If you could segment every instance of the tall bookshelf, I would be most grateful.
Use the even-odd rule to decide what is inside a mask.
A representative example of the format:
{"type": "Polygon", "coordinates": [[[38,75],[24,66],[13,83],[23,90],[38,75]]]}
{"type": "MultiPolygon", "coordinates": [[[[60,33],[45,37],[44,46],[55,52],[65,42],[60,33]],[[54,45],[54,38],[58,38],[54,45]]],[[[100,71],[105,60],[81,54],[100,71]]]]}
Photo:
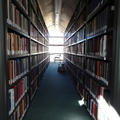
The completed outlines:
{"type": "Polygon", "coordinates": [[[7,115],[9,120],[22,120],[24,117],[37,90],[42,73],[45,71],[49,62],[48,45],[48,31],[46,27],[43,19],[41,13],[37,0],[6,0],[7,11],[6,16],[7,14],[6,24],[5,22],[6,35],[6,39],[7,63],[8,67],[7,68],[8,74],[6,74],[7,78],[7,84],[8,88],[7,92],[8,98],[8,110],[7,115]]]}
{"type": "MultiPolygon", "coordinates": [[[[97,1],[91,0],[81,0],[78,5],[66,30],[64,36],[65,36],[64,43],[65,44],[64,51],[64,57],[66,65],[69,70],[72,74],[75,82],[75,85],[81,97],[84,99],[85,105],[88,111],[94,120],[100,119],[101,120],[103,118],[99,118],[99,97],[102,96],[106,99],[107,103],[109,100],[110,89],[109,85],[111,80],[112,70],[112,51],[113,45],[112,47],[113,37],[113,26],[114,10],[114,6],[113,1],[109,0],[95,0],[97,1]],[[73,18],[75,22],[73,24],[73,18]]],[[[108,116],[103,116],[106,117],[108,116]]]]}

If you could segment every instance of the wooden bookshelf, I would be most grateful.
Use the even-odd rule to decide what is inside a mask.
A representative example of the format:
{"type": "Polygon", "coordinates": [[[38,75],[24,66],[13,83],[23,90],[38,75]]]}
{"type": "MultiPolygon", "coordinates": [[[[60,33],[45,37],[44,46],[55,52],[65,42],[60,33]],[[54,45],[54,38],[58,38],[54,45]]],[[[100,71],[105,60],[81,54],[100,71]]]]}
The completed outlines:
{"type": "Polygon", "coordinates": [[[5,32],[6,40],[5,38],[6,44],[6,49],[7,53],[6,57],[7,59],[6,61],[7,67],[6,71],[9,71],[6,73],[7,79],[7,84],[8,88],[7,92],[8,102],[7,119],[12,120],[14,116],[20,115],[20,119],[21,120],[24,118],[25,114],[29,108],[32,99],[33,99],[38,87],[39,80],[41,79],[41,74],[46,70],[47,66],[49,63],[48,42],[48,38],[49,34],[46,26],[42,17],[42,16],[37,0],[31,1],[33,0],[24,0],[20,1],[14,0],[5,0],[6,11],[5,15],[7,16],[6,19],[5,25],[6,33],[5,32]],[[22,109],[23,110],[20,114],[18,109],[22,109]],[[22,84],[25,88],[23,89],[22,84]]]}
{"type": "MultiPolygon", "coordinates": [[[[109,51],[111,48],[111,52],[112,54],[113,26],[113,21],[109,22],[109,19],[114,17],[114,8],[113,1],[105,0],[101,1],[101,0],[95,2],[96,1],[90,0],[92,1],[84,1],[85,6],[81,9],[78,11],[79,17],[76,17],[76,12],[73,15],[71,19],[70,23],[69,23],[64,35],[65,35],[64,44],[65,44],[64,49],[64,57],[65,63],[68,69],[69,69],[73,76],[78,93],[81,93],[82,98],[84,98],[85,104],[87,108],[87,109],[94,120],[97,120],[98,104],[98,96],[102,96],[105,97],[104,90],[105,89],[109,89],[111,79],[111,75],[112,55],[109,51]],[[71,25],[73,17],[77,19],[76,20],[73,25],[72,23],[71,25]],[[82,80],[79,78],[82,76],[78,76],[82,73],[83,75],[82,80]],[[105,18],[104,16],[104,21],[102,19],[103,19],[102,15],[106,16],[105,18]],[[93,108],[93,104],[96,109],[91,108],[91,105],[93,108]],[[93,6],[90,2],[94,2],[93,6]],[[108,40],[110,44],[107,43],[108,40]],[[104,22],[105,20],[106,22],[105,24],[104,22]],[[79,82],[82,81],[84,82],[79,82]]],[[[80,6],[81,5],[83,1],[80,2],[78,6],[80,6]]]]}

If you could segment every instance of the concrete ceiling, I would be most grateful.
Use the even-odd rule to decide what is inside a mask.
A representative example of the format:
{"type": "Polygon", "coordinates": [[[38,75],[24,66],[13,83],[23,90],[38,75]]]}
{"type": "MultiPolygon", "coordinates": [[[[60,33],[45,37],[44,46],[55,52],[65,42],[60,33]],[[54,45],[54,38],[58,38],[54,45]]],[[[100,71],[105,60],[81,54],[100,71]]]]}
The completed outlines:
{"type": "Polygon", "coordinates": [[[64,34],[64,32],[73,14],[77,4],[78,4],[79,0],[38,0],[39,5],[41,10],[42,15],[49,32],[54,30],[59,29],[61,33],[62,31],[64,34]]]}

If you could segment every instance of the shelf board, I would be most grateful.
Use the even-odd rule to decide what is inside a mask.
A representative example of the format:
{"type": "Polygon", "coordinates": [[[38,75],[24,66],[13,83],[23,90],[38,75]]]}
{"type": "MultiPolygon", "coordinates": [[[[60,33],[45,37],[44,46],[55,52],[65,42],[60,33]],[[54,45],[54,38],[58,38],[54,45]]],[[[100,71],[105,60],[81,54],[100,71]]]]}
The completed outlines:
{"type": "Polygon", "coordinates": [[[15,59],[20,58],[29,57],[31,55],[29,54],[26,54],[22,55],[8,55],[8,59],[15,59]]]}
{"type": "Polygon", "coordinates": [[[11,25],[8,21],[7,24],[8,29],[9,29],[19,34],[20,35],[21,35],[29,39],[31,37],[27,34],[22,30],[17,28],[13,23],[11,25]]]}
{"type": "Polygon", "coordinates": [[[112,29],[108,28],[110,29],[106,28],[93,35],[91,35],[91,36],[86,38],[86,40],[89,40],[100,36],[108,34],[114,30],[111,28],[112,29]]]}
{"type": "Polygon", "coordinates": [[[74,55],[82,57],[86,57],[86,55],[84,54],[78,54],[66,52],[65,54],[67,54],[74,55]]]}
{"type": "Polygon", "coordinates": [[[110,58],[100,56],[88,55],[85,56],[88,58],[97,59],[98,60],[107,61],[111,62],[113,60],[110,58]]]}
{"type": "Polygon", "coordinates": [[[83,39],[79,41],[66,46],[65,48],[68,47],[76,45],[82,43],[86,41],[86,39],[83,39]]]}
{"type": "Polygon", "coordinates": [[[46,47],[48,47],[48,46],[37,40],[32,37],[30,37],[31,40],[42,45],[46,47]]]}
{"type": "Polygon", "coordinates": [[[46,52],[41,52],[35,53],[31,53],[30,56],[33,56],[42,54],[49,53],[49,51],[44,51],[46,52]]]}
{"type": "Polygon", "coordinates": [[[85,72],[97,80],[97,82],[98,82],[106,86],[108,86],[108,81],[106,80],[102,77],[100,77],[91,72],[87,70],[85,70],[85,72]]]}
{"type": "Polygon", "coordinates": [[[65,54],[74,55],[88,58],[95,59],[103,61],[106,61],[111,62],[113,60],[110,58],[99,56],[89,55],[83,54],[79,54],[67,52],[63,54],[65,54]]]}

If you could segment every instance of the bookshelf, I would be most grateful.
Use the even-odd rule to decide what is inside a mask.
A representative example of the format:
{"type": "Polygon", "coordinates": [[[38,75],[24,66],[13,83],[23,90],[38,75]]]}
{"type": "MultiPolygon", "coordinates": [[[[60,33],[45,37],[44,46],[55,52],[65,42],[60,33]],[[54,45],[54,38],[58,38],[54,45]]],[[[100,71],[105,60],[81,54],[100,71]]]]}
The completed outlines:
{"type": "Polygon", "coordinates": [[[4,114],[6,114],[7,118],[5,119],[14,120],[22,120],[24,117],[26,113],[29,108],[31,102],[34,97],[38,87],[40,79],[41,79],[42,75],[47,67],[49,63],[48,44],[48,38],[49,34],[46,26],[42,17],[42,16],[37,0],[5,0],[3,4],[4,4],[5,8],[7,8],[5,12],[4,13],[6,17],[4,17],[5,19],[4,23],[5,35],[5,50],[4,48],[6,54],[4,55],[6,59],[4,62],[6,62],[5,72],[7,77],[5,81],[7,86],[6,91],[6,96],[7,104],[8,108],[4,114]]]}
{"type": "Polygon", "coordinates": [[[109,91],[109,88],[112,76],[111,77],[112,71],[112,64],[113,32],[113,28],[114,10],[114,6],[113,1],[105,0],[96,0],[98,1],[90,0],[92,1],[85,0],[81,0],[78,5],[66,30],[64,36],[65,34],[64,45],[65,43],[64,52],[64,58],[66,65],[68,69],[72,74],[74,79],[75,85],[81,97],[84,99],[85,105],[88,111],[94,120],[98,120],[98,104],[99,106],[98,100],[100,96],[103,96],[106,100],[110,101],[106,97],[106,91],[109,91]],[[73,23],[73,18],[75,22],[73,23]],[[112,19],[111,21],[108,19],[112,19]]]}

